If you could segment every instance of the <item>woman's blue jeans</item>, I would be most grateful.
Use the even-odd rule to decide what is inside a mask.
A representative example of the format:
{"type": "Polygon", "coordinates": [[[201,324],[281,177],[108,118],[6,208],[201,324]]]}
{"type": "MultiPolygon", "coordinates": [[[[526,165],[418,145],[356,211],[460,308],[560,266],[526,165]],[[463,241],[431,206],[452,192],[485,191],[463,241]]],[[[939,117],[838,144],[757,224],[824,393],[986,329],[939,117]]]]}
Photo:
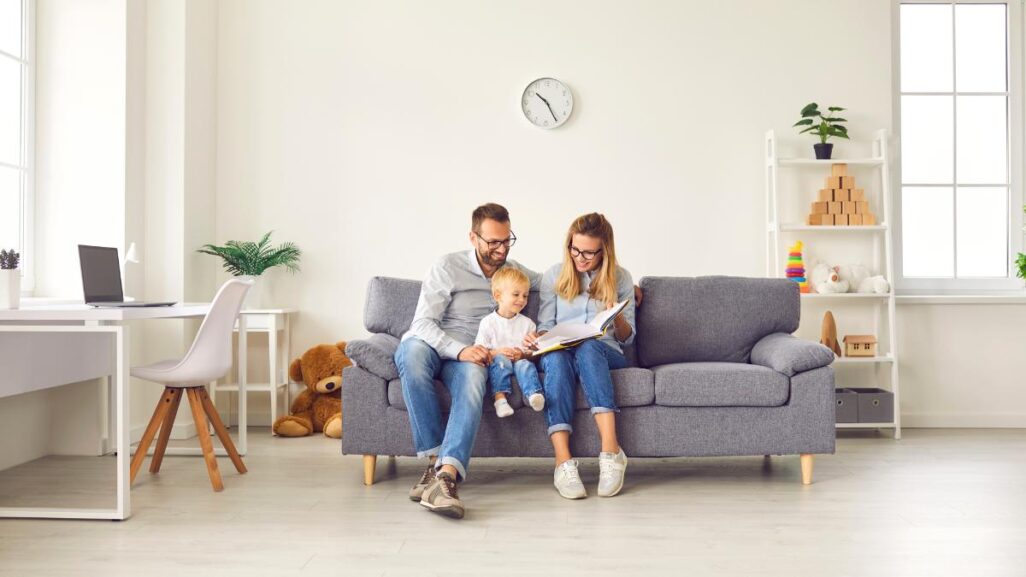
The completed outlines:
{"type": "Polygon", "coordinates": [[[572,348],[550,352],[542,356],[541,364],[544,375],[544,389],[546,398],[545,411],[549,435],[559,431],[573,432],[572,422],[576,401],[576,385],[579,380],[592,414],[617,411],[610,370],[625,368],[628,364],[624,355],[601,341],[592,339],[572,348]]]}

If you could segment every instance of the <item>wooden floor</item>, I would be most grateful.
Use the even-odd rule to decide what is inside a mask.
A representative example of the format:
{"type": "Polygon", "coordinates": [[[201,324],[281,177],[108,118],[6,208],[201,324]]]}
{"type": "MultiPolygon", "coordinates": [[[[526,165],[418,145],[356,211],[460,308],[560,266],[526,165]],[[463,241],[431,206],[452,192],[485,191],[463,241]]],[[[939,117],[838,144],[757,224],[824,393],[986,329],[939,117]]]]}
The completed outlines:
{"type": "MultiPolygon", "coordinates": [[[[277,439],[256,427],[249,433],[248,475],[238,476],[226,458],[219,459],[226,489],[218,495],[211,491],[202,458],[167,457],[157,477],[142,469],[133,491],[133,517],[126,522],[0,520],[0,576],[74,576],[437,575],[634,575],[941,576],[1026,576],[1026,430],[906,430],[901,442],[877,432],[844,432],[835,455],[816,458],[814,485],[801,486],[798,457],[631,460],[624,492],[614,499],[596,498],[597,460],[583,459],[582,472],[591,497],[577,502],[562,500],[552,488],[550,462],[539,459],[483,459],[474,461],[470,481],[460,489],[469,513],[461,522],[432,515],[405,496],[423,466],[413,459],[379,460],[377,485],[362,486],[362,458],[338,455],[338,442],[323,438],[277,439]]],[[[0,505],[11,505],[11,495],[34,486],[49,493],[72,488],[72,499],[81,502],[111,469],[89,475],[101,460],[47,458],[0,474],[0,505]]]]}

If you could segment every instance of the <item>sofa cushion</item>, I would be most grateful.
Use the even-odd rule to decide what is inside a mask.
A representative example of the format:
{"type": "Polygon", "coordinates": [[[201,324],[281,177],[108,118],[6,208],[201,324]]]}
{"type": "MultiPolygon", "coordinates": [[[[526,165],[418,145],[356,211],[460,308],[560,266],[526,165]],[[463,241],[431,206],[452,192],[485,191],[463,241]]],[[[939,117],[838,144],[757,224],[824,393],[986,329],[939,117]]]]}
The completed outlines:
{"type": "Polygon", "coordinates": [[[713,407],[739,406],[758,407],[769,407],[782,406],[789,400],[789,378],[778,372],[763,366],[738,363],[708,362],[697,362],[666,365],[654,368],[655,403],[662,406],[713,407]]]}
{"type": "Polygon", "coordinates": [[[752,346],[763,337],[772,333],[793,333],[799,326],[800,302],[797,284],[785,279],[718,277],[681,278],[659,277],[644,277],[640,282],[644,298],[637,312],[637,353],[639,366],[647,367],[684,362],[749,362],[752,346]]]}
{"type": "Polygon", "coordinates": [[[399,338],[386,333],[376,333],[365,339],[353,340],[347,343],[345,353],[353,362],[380,377],[387,380],[398,378],[398,370],[393,359],[400,342],[399,338]]]}
{"type": "Polygon", "coordinates": [[[421,281],[408,280],[386,277],[372,277],[368,284],[364,313],[364,326],[370,333],[384,333],[400,338],[410,328],[419,297],[421,286],[421,281]]]}
{"type": "MultiPolygon", "coordinates": [[[[654,376],[651,370],[636,368],[626,368],[612,371],[615,400],[619,408],[646,406],[652,405],[655,401],[654,376]]],[[[399,378],[390,381],[387,386],[387,393],[389,405],[397,409],[406,410],[406,406],[399,378]]],[[[451,401],[448,391],[440,380],[435,380],[435,388],[444,411],[448,411],[451,401]]],[[[516,409],[525,406],[521,391],[514,377],[514,394],[509,397],[510,404],[516,409]]],[[[576,409],[581,410],[590,408],[579,386],[576,393],[576,409]]],[[[494,412],[493,404],[486,399],[484,406],[485,412],[494,412]]]]}

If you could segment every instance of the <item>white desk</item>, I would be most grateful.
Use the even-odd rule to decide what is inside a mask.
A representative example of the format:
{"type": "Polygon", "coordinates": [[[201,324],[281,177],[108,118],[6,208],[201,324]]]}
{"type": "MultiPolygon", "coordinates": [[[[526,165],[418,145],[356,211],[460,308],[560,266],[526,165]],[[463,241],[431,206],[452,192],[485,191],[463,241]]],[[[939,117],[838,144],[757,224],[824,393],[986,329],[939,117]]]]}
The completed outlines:
{"type": "MultiPolygon", "coordinates": [[[[85,333],[110,334],[114,336],[113,367],[110,382],[113,386],[112,407],[106,402],[100,405],[115,416],[112,424],[108,414],[106,422],[114,425],[111,433],[109,425],[102,430],[108,431],[108,443],[117,453],[117,507],[111,509],[0,508],[0,517],[66,518],[87,519],[126,519],[131,515],[130,500],[129,456],[130,451],[129,394],[130,355],[128,322],[155,319],[175,319],[204,317],[209,309],[209,303],[146,308],[93,308],[82,304],[74,305],[29,306],[16,310],[0,310],[0,333],[85,333]]],[[[239,347],[238,354],[240,390],[240,431],[245,431],[246,339],[246,316],[240,316],[239,347]]],[[[0,388],[0,398],[56,385],[25,383],[15,380],[0,388]]],[[[239,444],[240,452],[245,453],[244,435],[239,444]]]]}

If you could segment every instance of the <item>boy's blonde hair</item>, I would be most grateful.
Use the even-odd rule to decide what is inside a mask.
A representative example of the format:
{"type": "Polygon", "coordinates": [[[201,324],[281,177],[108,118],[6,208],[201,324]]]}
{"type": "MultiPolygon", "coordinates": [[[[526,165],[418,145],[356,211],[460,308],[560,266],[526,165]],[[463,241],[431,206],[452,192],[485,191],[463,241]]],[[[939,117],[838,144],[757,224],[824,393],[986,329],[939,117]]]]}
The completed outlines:
{"type": "Polygon", "coordinates": [[[493,295],[511,286],[525,286],[530,289],[530,280],[525,273],[518,269],[511,266],[504,266],[494,273],[491,280],[492,291],[493,295]]]}

